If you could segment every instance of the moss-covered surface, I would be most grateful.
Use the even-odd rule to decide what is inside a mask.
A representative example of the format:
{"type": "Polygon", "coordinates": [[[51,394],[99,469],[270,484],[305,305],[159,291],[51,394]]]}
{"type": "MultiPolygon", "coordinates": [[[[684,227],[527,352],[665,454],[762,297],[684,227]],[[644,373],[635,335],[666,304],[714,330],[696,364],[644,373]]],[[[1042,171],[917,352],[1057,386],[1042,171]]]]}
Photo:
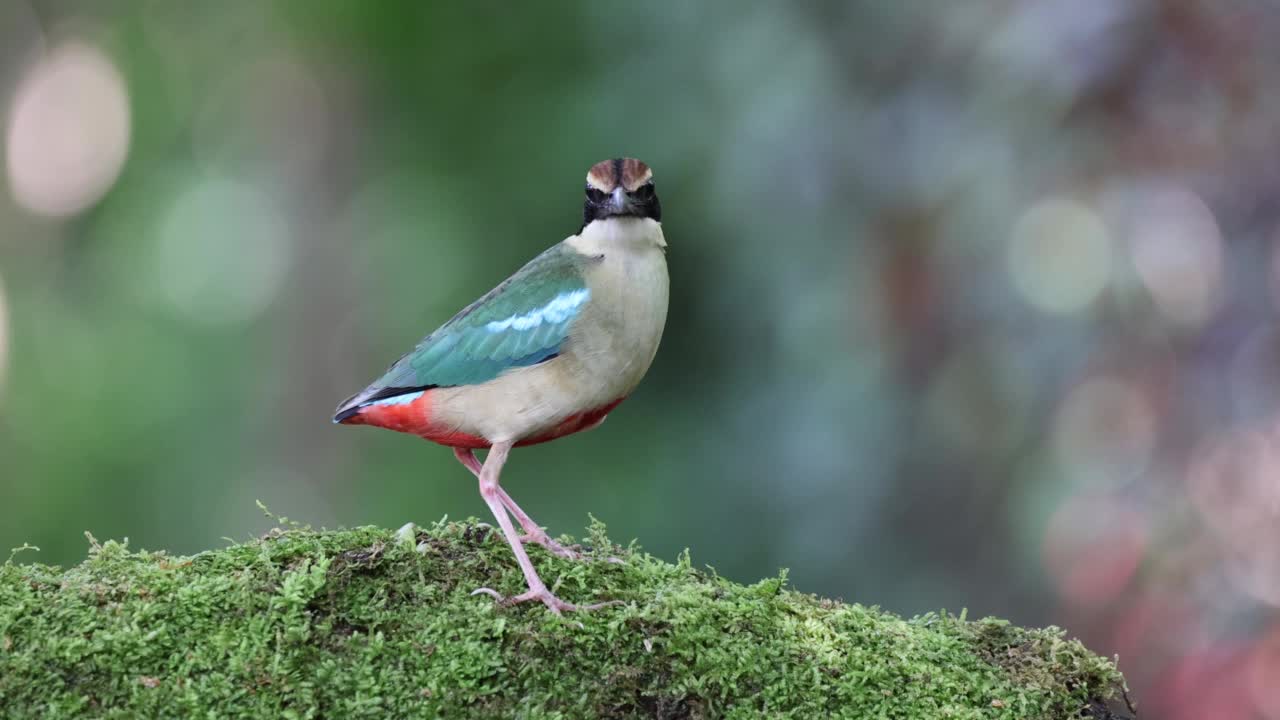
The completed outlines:
{"type": "Polygon", "coordinates": [[[510,595],[524,585],[509,549],[489,528],[470,521],[399,533],[373,527],[320,533],[300,528],[274,532],[257,541],[187,557],[132,551],[115,542],[93,545],[88,560],[70,570],[11,562],[0,568],[0,717],[410,718],[414,717],[537,718],[644,717],[673,718],[1108,718],[1100,702],[1119,692],[1123,682],[1115,667],[1053,629],[1025,630],[994,620],[970,622],[944,614],[906,620],[869,608],[826,600],[788,590],[782,576],[744,587],[698,569],[685,557],[673,565],[642,553],[608,546],[600,530],[592,540],[596,560],[564,561],[533,548],[534,561],[559,594],[570,601],[621,600],[624,604],[558,618],[538,604],[502,608],[470,591],[484,585],[510,595]]]}

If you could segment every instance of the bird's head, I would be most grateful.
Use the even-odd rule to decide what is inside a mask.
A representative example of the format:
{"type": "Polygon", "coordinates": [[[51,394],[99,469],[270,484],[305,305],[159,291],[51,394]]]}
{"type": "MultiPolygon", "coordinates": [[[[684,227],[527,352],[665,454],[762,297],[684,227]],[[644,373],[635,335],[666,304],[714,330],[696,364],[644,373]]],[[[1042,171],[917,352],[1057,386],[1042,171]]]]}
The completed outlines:
{"type": "Polygon", "coordinates": [[[583,223],[584,227],[593,221],[616,217],[631,217],[648,218],[661,222],[661,207],[655,191],[651,170],[645,163],[633,158],[617,158],[598,162],[587,172],[583,223]]]}

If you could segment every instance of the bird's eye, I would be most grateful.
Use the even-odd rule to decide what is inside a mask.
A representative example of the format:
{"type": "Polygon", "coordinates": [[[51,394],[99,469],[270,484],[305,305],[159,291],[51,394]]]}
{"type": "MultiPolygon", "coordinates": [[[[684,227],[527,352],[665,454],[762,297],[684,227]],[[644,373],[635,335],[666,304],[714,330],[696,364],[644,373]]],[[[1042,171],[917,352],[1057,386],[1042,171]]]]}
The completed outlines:
{"type": "Polygon", "coordinates": [[[605,198],[606,194],[602,191],[593,187],[588,187],[586,190],[586,197],[593,203],[601,203],[605,198]]]}
{"type": "Polygon", "coordinates": [[[654,196],[654,187],[652,183],[648,183],[634,190],[634,196],[640,199],[646,200],[654,196]]]}

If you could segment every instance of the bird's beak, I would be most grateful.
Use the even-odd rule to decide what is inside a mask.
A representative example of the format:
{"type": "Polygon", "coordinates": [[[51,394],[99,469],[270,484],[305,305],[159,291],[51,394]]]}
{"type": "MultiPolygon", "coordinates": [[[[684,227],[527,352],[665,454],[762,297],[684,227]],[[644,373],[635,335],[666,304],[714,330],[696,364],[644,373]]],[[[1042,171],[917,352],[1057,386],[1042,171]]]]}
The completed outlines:
{"type": "Polygon", "coordinates": [[[623,187],[620,185],[612,191],[610,202],[610,208],[613,213],[618,214],[622,214],[626,209],[628,202],[628,197],[623,187]]]}

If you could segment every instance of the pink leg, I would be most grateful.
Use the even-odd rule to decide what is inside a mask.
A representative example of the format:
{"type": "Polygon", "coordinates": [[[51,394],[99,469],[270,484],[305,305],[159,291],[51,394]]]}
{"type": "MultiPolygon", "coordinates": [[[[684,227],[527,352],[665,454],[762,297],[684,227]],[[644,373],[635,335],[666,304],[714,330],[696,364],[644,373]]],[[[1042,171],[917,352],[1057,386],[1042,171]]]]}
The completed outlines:
{"type": "Polygon", "coordinates": [[[468,448],[454,447],[453,451],[457,459],[479,479],[482,469],[482,465],[476,457],[473,450],[468,448]]]}
{"type": "Polygon", "coordinates": [[[480,588],[473,592],[493,595],[501,604],[511,605],[531,600],[541,601],[555,614],[565,611],[596,609],[612,603],[607,602],[588,605],[577,605],[563,601],[550,592],[535,570],[519,538],[500,498],[499,474],[514,443],[508,442],[493,444],[479,475],[480,492],[484,500],[497,520],[510,547],[525,577],[529,591],[506,599],[490,588],[480,588]]]}
{"type": "MultiPolygon", "coordinates": [[[[506,491],[499,486],[497,489],[501,503],[515,518],[525,532],[519,539],[521,543],[532,542],[541,545],[554,554],[569,559],[581,559],[581,554],[562,545],[554,540],[526,513],[518,506],[506,491]]],[[[482,466],[470,448],[454,448],[455,457],[478,478],[481,476],[482,466]]]]}

